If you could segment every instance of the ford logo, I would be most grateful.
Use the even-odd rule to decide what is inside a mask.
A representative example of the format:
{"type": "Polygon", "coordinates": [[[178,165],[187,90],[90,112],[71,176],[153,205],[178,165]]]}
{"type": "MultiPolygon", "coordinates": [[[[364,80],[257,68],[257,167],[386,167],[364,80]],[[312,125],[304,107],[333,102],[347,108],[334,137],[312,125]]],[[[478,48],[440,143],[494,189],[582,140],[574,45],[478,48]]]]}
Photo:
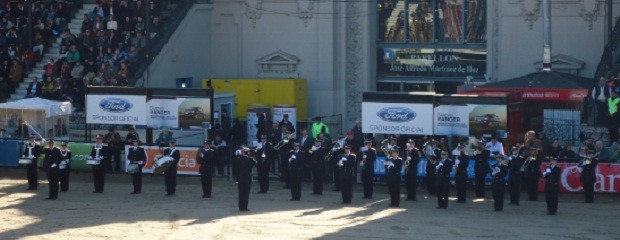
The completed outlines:
{"type": "Polygon", "coordinates": [[[99,104],[99,107],[105,111],[113,113],[121,113],[129,111],[133,106],[128,100],[121,98],[107,98],[102,100],[101,100],[99,104]]]}
{"type": "Polygon", "coordinates": [[[416,113],[412,110],[408,108],[402,107],[386,107],[381,109],[377,112],[377,116],[381,118],[383,120],[389,122],[406,122],[414,120],[416,117],[416,113]]]}

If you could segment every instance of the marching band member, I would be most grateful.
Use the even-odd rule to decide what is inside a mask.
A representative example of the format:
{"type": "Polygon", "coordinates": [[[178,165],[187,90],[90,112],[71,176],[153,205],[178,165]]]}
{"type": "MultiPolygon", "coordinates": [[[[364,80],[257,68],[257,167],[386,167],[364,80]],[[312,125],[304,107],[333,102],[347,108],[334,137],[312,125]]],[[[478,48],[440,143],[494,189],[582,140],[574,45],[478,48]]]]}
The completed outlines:
{"type": "Polygon", "coordinates": [[[545,172],[542,174],[545,178],[545,191],[548,215],[555,215],[557,211],[558,205],[559,183],[559,179],[561,174],[561,170],[557,163],[557,158],[553,157],[549,159],[550,163],[548,167],[547,165],[545,172]]]}
{"type": "Polygon", "coordinates": [[[200,168],[199,170],[201,177],[201,183],[203,194],[203,198],[210,198],[212,190],[212,180],[214,171],[213,167],[216,160],[216,155],[215,150],[211,148],[211,143],[207,140],[205,140],[202,147],[198,149],[196,155],[196,159],[199,159],[200,168]]]}
{"type": "Polygon", "coordinates": [[[291,201],[299,201],[301,197],[301,184],[303,164],[305,164],[305,153],[300,150],[300,146],[299,142],[293,142],[293,150],[290,150],[288,157],[289,179],[289,183],[291,194],[291,201]]]}
{"type": "Polygon", "coordinates": [[[491,140],[490,142],[486,143],[486,148],[490,153],[490,157],[494,158],[496,157],[505,155],[502,143],[498,141],[497,142],[497,137],[494,135],[492,135],[491,140]]]}
{"type": "Polygon", "coordinates": [[[582,169],[580,177],[581,183],[582,181],[585,197],[585,203],[594,203],[594,186],[596,182],[596,170],[598,162],[598,158],[593,154],[589,154],[577,165],[582,169]]]}
{"type": "Polygon", "coordinates": [[[523,165],[524,171],[524,177],[525,183],[528,193],[528,201],[537,201],[538,197],[538,183],[539,179],[542,175],[541,174],[540,166],[542,162],[542,157],[540,154],[540,150],[535,147],[530,149],[531,153],[530,157],[528,157],[523,165]]]}
{"type": "Polygon", "coordinates": [[[340,176],[341,176],[340,172],[340,168],[338,165],[340,159],[338,157],[342,155],[344,152],[345,143],[345,139],[343,135],[339,134],[336,141],[331,148],[332,155],[331,159],[326,159],[329,163],[330,164],[333,171],[334,191],[338,191],[342,190],[340,185],[342,181],[341,182],[340,176]]]}
{"type": "Polygon", "coordinates": [[[490,155],[490,151],[487,149],[485,149],[485,144],[481,139],[478,143],[478,147],[475,153],[475,164],[474,168],[475,178],[475,188],[476,198],[485,198],[485,193],[486,175],[491,171],[488,162],[490,155]]]}
{"type": "Polygon", "coordinates": [[[60,184],[60,191],[63,192],[67,192],[69,188],[70,163],[71,163],[72,156],[71,151],[67,148],[68,144],[66,141],[62,141],[61,144],[60,152],[62,157],[61,162],[59,165],[59,170],[60,170],[59,174],[60,184]]]}
{"type": "Polygon", "coordinates": [[[505,190],[505,184],[506,186],[505,178],[508,172],[508,164],[503,156],[496,156],[498,163],[495,164],[492,169],[492,174],[491,172],[493,178],[491,187],[494,201],[494,207],[495,211],[501,211],[503,210],[505,190]]]}
{"type": "Polygon", "coordinates": [[[362,172],[363,194],[363,198],[372,199],[373,191],[374,166],[376,159],[377,153],[376,149],[372,147],[372,140],[365,140],[365,147],[362,147],[361,152],[363,153],[361,165],[362,165],[362,172]]]}
{"type": "Polygon", "coordinates": [[[216,153],[217,158],[216,159],[215,165],[219,176],[222,177],[224,176],[224,169],[226,153],[227,145],[226,141],[222,139],[221,133],[217,133],[211,145],[214,149],[216,153]]]}
{"type": "Polygon", "coordinates": [[[45,154],[44,159],[44,167],[46,171],[49,184],[49,197],[45,200],[56,200],[58,195],[59,179],[60,173],[59,166],[61,164],[62,156],[59,149],[54,146],[54,140],[52,139],[47,140],[48,144],[48,148],[43,149],[42,153],[45,154]]]}
{"type": "Polygon", "coordinates": [[[420,151],[415,147],[415,143],[411,138],[406,144],[407,147],[405,151],[405,168],[406,166],[405,172],[406,174],[405,179],[407,194],[407,200],[416,201],[416,194],[418,171],[418,166],[420,159],[420,151]]]}
{"type": "Polygon", "coordinates": [[[37,167],[38,163],[38,159],[41,153],[42,147],[36,143],[35,139],[35,135],[30,135],[28,142],[25,146],[22,158],[32,158],[32,163],[26,165],[26,171],[28,182],[28,186],[27,190],[37,190],[38,184],[38,172],[37,167]]]}
{"type": "Polygon", "coordinates": [[[290,150],[292,149],[292,134],[290,134],[289,129],[285,126],[281,126],[282,130],[282,134],[281,138],[282,140],[278,143],[279,147],[278,150],[280,157],[280,169],[281,176],[280,180],[286,184],[282,188],[287,189],[291,187],[289,182],[290,178],[289,173],[289,160],[288,162],[290,150]]]}
{"type": "Polygon", "coordinates": [[[131,174],[132,183],[133,187],[133,191],[129,194],[140,194],[142,187],[142,169],[147,159],[146,150],[140,146],[140,141],[136,138],[131,139],[132,147],[128,148],[126,159],[128,160],[130,164],[138,164],[138,169],[136,173],[131,174]]]}
{"type": "Polygon", "coordinates": [[[318,138],[314,140],[314,144],[309,151],[310,153],[311,175],[312,173],[313,195],[322,195],[323,189],[323,184],[325,176],[325,172],[326,170],[324,164],[325,157],[327,153],[328,149],[327,149],[322,146],[323,142],[321,139],[318,138]]]}
{"type": "Polygon", "coordinates": [[[510,194],[510,200],[509,204],[519,206],[521,188],[524,172],[525,170],[523,166],[527,158],[531,156],[534,152],[523,148],[519,144],[513,148],[510,164],[508,186],[510,194]],[[525,157],[522,153],[523,150],[525,153],[525,157]]]}
{"type": "Polygon", "coordinates": [[[457,203],[466,203],[466,192],[468,176],[467,169],[469,165],[469,156],[465,154],[464,145],[460,144],[453,150],[452,154],[455,159],[454,163],[455,173],[455,180],[457,196],[457,203]]]}
{"type": "Polygon", "coordinates": [[[102,193],[104,189],[105,175],[106,171],[106,167],[108,166],[110,159],[110,155],[111,153],[108,147],[103,145],[103,140],[102,142],[103,137],[100,133],[96,135],[96,140],[95,144],[92,148],[90,155],[91,159],[99,159],[101,160],[100,164],[96,165],[92,165],[93,178],[94,182],[94,189],[93,193],[102,193]]]}
{"type": "Polygon", "coordinates": [[[448,209],[448,199],[450,187],[451,186],[450,179],[450,173],[453,168],[453,161],[448,158],[448,152],[444,150],[445,151],[441,151],[441,159],[437,163],[435,167],[436,175],[435,174],[436,180],[436,190],[438,201],[438,208],[448,209]]]}
{"type": "Polygon", "coordinates": [[[337,165],[339,168],[339,175],[342,200],[342,204],[350,204],[352,199],[352,190],[353,178],[356,156],[351,153],[351,146],[348,145],[344,147],[344,152],[338,159],[337,165]]]}
{"type": "Polygon", "coordinates": [[[261,142],[259,142],[256,148],[258,161],[257,172],[258,172],[259,192],[257,193],[267,193],[269,189],[269,173],[272,161],[276,156],[273,147],[272,143],[267,141],[267,136],[263,134],[261,137],[261,142]]]}
{"type": "Polygon", "coordinates": [[[250,157],[249,154],[250,148],[243,148],[242,155],[239,160],[237,167],[238,179],[238,205],[239,211],[249,211],[248,207],[250,188],[251,190],[252,176],[252,167],[256,164],[255,160],[250,157]]]}
{"type": "Polygon", "coordinates": [[[437,160],[439,157],[441,152],[437,147],[437,143],[434,139],[430,138],[427,142],[425,142],[423,151],[427,159],[426,172],[426,183],[427,191],[429,195],[436,195],[436,182],[435,184],[436,176],[435,178],[437,160]]]}
{"type": "Polygon", "coordinates": [[[403,163],[403,159],[399,157],[399,151],[398,147],[394,147],[391,149],[390,156],[385,160],[384,164],[387,180],[388,187],[390,195],[390,207],[398,207],[400,202],[400,188],[401,172],[403,163]]]}
{"type": "Polygon", "coordinates": [[[164,171],[165,178],[166,192],[167,192],[166,196],[172,196],[175,194],[176,188],[177,166],[180,159],[180,153],[178,149],[176,149],[176,140],[172,138],[169,142],[169,147],[164,150],[164,155],[172,157],[174,159],[170,166],[164,171]]]}

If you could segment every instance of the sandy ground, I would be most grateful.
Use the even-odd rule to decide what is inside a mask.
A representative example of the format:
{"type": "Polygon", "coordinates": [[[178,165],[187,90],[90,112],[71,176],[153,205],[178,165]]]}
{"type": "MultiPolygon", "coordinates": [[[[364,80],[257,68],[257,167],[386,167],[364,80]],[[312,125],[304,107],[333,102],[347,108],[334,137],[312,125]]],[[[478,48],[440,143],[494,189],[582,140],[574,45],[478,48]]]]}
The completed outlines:
{"type": "Polygon", "coordinates": [[[222,179],[215,179],[213,198],[203,200],[198,177],[182,176],[178,178],[177,194],[172,197],[164,197],[163,175],[144,175],[143,193],[139,195],[129,195],[132,189],[129,176],[124,174],[106,174],[105,192],[101,194],[92,194],[93,187],[90,173],[72,173],[69,193],[61,193],[56,201],[43,200],[48,194],[46,181],[41,180],[38,191],[26,191],[25,169],[0,169],[0,239],[242,239],[457,239],[527,239],[620,239],[619,227],[620,195],[598,195],[595,204],[584,204],[582,194],[561,194],[558,216],[546,216],[544,197],[536,202],[522,202],[521,206],[506,205],[503,212],[492,211],[493,200],[475,201],[469,191],[467,204],[460,204],[451,199],[448,210],[436,209],[436,199],[427,197],[424,190],[419,190],[422,195],[417,202],[401,201],[401,208],[387,208],[389,203],[386,186],[376,186],[374,200],[361,199],[361,185],[355,185],[353,205],[341,206],[340,193],[331,191],[331,186],[325,186],[328,190],[322,196],[310,195],[311,185],[304,182],[301,201],[290,201],[290,191],[281,188],[282,183],[271,181],[271,191],[267,194],[255,194],[258,185],[254,182],[249,204],[250,212],[242,213],[237,211],[237,192],[235,182],[222,179]]]}

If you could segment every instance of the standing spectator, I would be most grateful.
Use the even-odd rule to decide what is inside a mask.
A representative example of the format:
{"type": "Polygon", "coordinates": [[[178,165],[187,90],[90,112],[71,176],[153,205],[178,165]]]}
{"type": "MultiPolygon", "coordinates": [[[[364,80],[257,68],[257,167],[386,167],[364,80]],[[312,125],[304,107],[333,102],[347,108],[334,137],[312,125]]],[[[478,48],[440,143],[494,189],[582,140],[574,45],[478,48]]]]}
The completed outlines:
{"type": "Polygon", "coordinates": [[[223,138],[226,140],[230,140],[231,122],[231,120],[227,113],[227,111],[226,109],[222,109],[221,112],[220,121],[223,138]]]}
{"type": "Polygon", "coordinates": [[[114,159],[114,162],[113,169],[109,169],[107,170],[112,170],[115,172],[120,172],[120,165],[121,157],[120,159],[121,151],[124,147],[120,134],[116,132],[114,127],[110,127],[108,133],[104,136],[103,141],[108,144],[108,146],[111,152],[110,156],[111,158],[110,160],[114,159]]]}
{"type": "Polygon", "coordinates": [[[314,122],[312,125],[312,137],[315,138],[317,137],[319,133],[323,132],[328,135],[329,135],[329,128],[322,122],[321,117],[316,117],[314,118],[314,122]]]}
{"type": "Polygon", "coordinates": [[[601,77],[598,82],[598,84],[592,89],[591,96],[595,103],[595,109],[597,113],[595,121],[596,125],[605,125],[606,117],[608,114],[607,99],[611,97],[611,90],[609,86],[608,86],[604,77],[601,77]]]}
{"type": "Polygon", "coordinates": [[[577,157],[575,152],[571,149],[571,144],[567,141],[564,145],[564,146],[560,152],[559,157],[559,159],[573,161],[577,157]]]}
{"type": "Polygon", "coordinates": [[[359,119],[355,121],[355,124],[351,130],[354,134],[354,140],[358,146],[363,146],[364,144],[364,134],[362,133],[361,120],[359,120],[359,119]]]}
{"type": "Polygon", "coordinates": [[[9,83],[10,93],[13,93],[21,81],[23,76],[23,68],[21,62],[17,59],[13,59],[11,68],[9,74],[9,83]]]}
{"type": "Polygon", "coordinates": [[[595,144],[595,152],[596,160],[599,162],[610,162],[611,160],[611,155],[609,149],[605,147],[603,142],[602,140],[598,140],[595,144]]]}
{"type": "Polygon", "coordinates": [[[615,140],[619,138],[618,127],[619,127],[620,115],[618,112],[618,108],[620,103],[620,99],[618,96],[620,93],[620,87],[618,87],[613,91],[611,93],[611,97],[607,100],[608,108],[608,130],[609,134],[610,144],[615,140]]]}
{"type": "Polygon", "coordinates": [[[5,102],[8,97],[8,90],[9,90],[7,81],[5,80],[3,76],[0,76],[0,102],[5,102]]]}

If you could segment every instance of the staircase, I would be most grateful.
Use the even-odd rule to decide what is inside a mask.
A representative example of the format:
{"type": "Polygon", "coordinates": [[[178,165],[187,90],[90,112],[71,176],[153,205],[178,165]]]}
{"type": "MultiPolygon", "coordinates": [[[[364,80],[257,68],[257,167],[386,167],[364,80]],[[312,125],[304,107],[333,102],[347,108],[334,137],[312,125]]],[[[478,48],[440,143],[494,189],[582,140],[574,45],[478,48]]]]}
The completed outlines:
{"type": "MultiPolygon", "coordinates": [[[[49,62],[50,59],[55,59],[56,61],[59,57],[59,53],[61,38],[57,37],[56,41],[52,43],[46,50],[42,58],[42,61],[38,62],[30,73],[29,73],[24,77],[24,81],[17,87],[15,93],[11,94],[11,95],[8,101],[14,101],[22,99],[26,96],[27,86],[32,82],[32,78],[36,76],[42,82],[42,77],[45,72],[44,69],[45,65],[49,62]]],[[[87,13],[92,11],[96,5],[93,3],[86,4],[86,3],[82,5],[82,9],[77,12],[73,19],[69,22],[67,26],[70,30],[72,34],[78,35],[81,30],[82,16],[87,13]]]]}
{"type": "Polygon", "coordinates": [[[405,9],[405,1],[398,1],[392,12],[390,16],[387,20],[387,29],[389,30],[391,29],[395,26],[398,19],[402,12],[403,13],[405,9]]]}

